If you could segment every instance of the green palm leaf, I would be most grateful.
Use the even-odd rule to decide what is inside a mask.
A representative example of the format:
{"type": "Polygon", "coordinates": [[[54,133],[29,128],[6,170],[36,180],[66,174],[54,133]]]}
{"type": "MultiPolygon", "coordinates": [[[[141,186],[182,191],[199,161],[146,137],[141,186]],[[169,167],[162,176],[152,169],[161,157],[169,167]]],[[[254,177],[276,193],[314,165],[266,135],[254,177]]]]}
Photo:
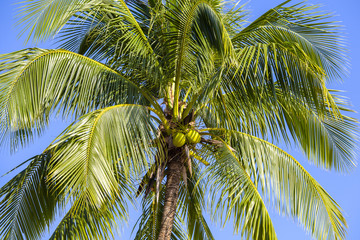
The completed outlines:
{"type": "Polygon", "coordinates": [[[100,239],[114,239],[113,229],[116,229],[119,220],[127,220],[128,216],[127,211],[127,205],[124,196],[127,199],[131,199],[129,186],[126,184],[126,180],[119,174],[117,179],[119,182],[119,186],[121,189],[121,194],[107,199],[103,202],[101,207],[98,206],[96,202],[93,202],[93,198],[87,189],[82,189],[84,192],[73,202],[71,207],[67,213],[63,218],[54,231],[49,239],[55,240],[56,239],[100,239]]]}
{"type": "Polygon", "coordinates": [[[49,149],[56,148],[51,161],[50,178],[57,183],[57,188],[64,190],[71,195],[81,193],[85,187],[87,193],[86,197],[99,206],[108,198],[112,199],[115,196],[121,194],[116,175],[119,168],[124,175],[126,180],[130,180],[130,176],[138,176],[149,167],[148,163],[149,159],[153,159],[153,151],[149,146],[156,132],[149,112],[146,107],[138,105],[128,105],[117,105],[92,112],[81,118],[81,120],[67,128],[62,135],[57,138],[55,143],[49,147],[49,149]]]}
{"type": "Polygon", "coordinates": [[[348,108],[349,103],[345,101],[342,97],[331,90],[331,96],[339,111],[335,117],[333,111],[329,107],[319,112],[314,104],[307,104],[294,96],[288,96],[281,91],[282,90],[275,85],[275,92],[277,97],[271,101],[262,100],[258,103],[256,100],[250,101],[239,99],[238,94],[216,94],[208,108],[204,108],[199,113],[207,126],[211,126],[219,128],[232,129],[248,133],[252,135],[268,138],[279,141],[284,138],[290,146],[294,142],[300,146],[310,161],[321,167],[328,169],[333,169],[343,172],[349,171],[355,167],[354,159],[356,156],[357,132],[357,120],[347,116],[344,114],[352,111],[348,108]]]}
{"type": "Polygon", "coordinates": [[[332,93],[332,97],[341,112],[338,117],[334,117],[332,112],[329,108],[322,114],[318,113],[314,107],[304,104],[294,98],[287,98],[279,94],[278,101],[280,106],[279,112],[281,112],[283,120],[287,125],[293,139],[297,141],[310,161],[321,167],[328,169],[334,169],[338,171],[345,172],[353,169],[356,165],[353,159],[355,159],[358,139],[357,132],[357,120],[347,116],[343,113],[352,112],[348,107],[349,103],[340,96],[332,93]]]}
{"type": "Polygon", "coordinates": [[[87,235],[91,235],[91,239],[111,239],[112,233],[107,235],[116,225],[115,219],[127,220],[127,201],[132,199],[131,192],[135,191],[130,187],[131,177],[140,175],[148,166],[148,159],[152,158],[153,154],[149,144],[153,138],[155,131],[149,112],[146,107],[138,105],[124,105],[118,105],[95,111],[84,116],[76,123],[68,127],[64,132],[49,149],[54,149],[49,175],[51,179],[57,183],[56,188],[74,200],[71,208],[52,235],[52,239],[73,238],[86,238],[87,235]]]}
{"type": "Polygon", "coordinates": [[[60,195],[53,191],[50,191],[51,187],[47,181],[48,170],[48,166],[51,156],[50,152],[47,152],[29,159],[30,163],[26,168],[14,177],[0,189],[0,234],[4,239],[36,239],[42,236],[42,234],[49,224],[54,218],[57,211],[63,204],[60,200],[60,195]]]}
{"type": "Polygon", "coordinates": [[[174,114],[177,119],[178,115],[178,109],[180,90],[180,79],[187,79],[187,76],[193,76],[189,73],[193,67],[193,61],[189,61],[186,59],[192,59],[191,54],[196,46],[195,47],[196,41],[192,40],[192,35],[197,34],[199,39],[204,38],[208,40],[206,41],[219,51],[228,52],[231,50],[230,40],[226,33],[226,29],[218,15],[221,7],[218,1],[181,1],[169,6],[173,8],[169,13],[168,17],[174,28],[169,34],[170,37],[167,41],[177,42],[177,48],[172,50],[170,54],[174,58],[167,60],[174,63],[174,82],[175,86],[174,93],[174,114]],[[207,28],[211,25],[216,27],[212,28],[207,28]],[[204,18],[207,19],[202,22],[204,18]]]}
{"type": "MultiPolygon", "coordinates": [[[[269,58],[275,61],[269,63],[272,65],[282,57],[277,53],[278,58],[270,57],[276,55],[276,51],[284,51],[292,53],[296,57],[320,67],[318,70],[323,69],[328,77],[327,79],[334,77],[335,78],[341,77],[344,71],[347,61],[343,61],[345,57],[344,53],[343,40],[339,34],[341,26],[332,21],[327,21],[331,16],[331,14],[318,10],[319,5],[310,5],[303,2],[288,6],[289,0],[285,2],[267,12],[260,17],[236,35],[233,39],[235,45],[240,48],[255,45],[261,43],[269,45],[266,49],[269,54],[269,58]]],[[[279,66],[271,66],[276,69],[279,66]]]]}
{"type": "MultiPolygon", "coordinates": [[[[227,85],[239,87],[248,81],[252,82],[252,86],[266,86],[274,89],[274,81],[282,90],[284,94],[290,92],[308,103],[315,103],[318,109],[322,109],[326,107],[321,99],[325,98],[325,103],[330,105],[336,113],[337,109],[325,87],[325,82],[332,78],[340,78],[346,70],[346,61],[344,55],[343,41],[339,36],[339,26],[334,22],[326,21],[331,15],[317,10],[318,6],[310,6],[304,3],[287,6],[290,1],[286,1],[263,15],[237,34],[232,40],[236,50],[238,61],[234,65],[238,77],[234,78],[233,82],[226,82],[227,85]]],[[[254,90],[248,87],[247,91],[254,90]]]]}
{"type": "Polygon", "coordinates": [[[290,155],[278,147],[266,141],[251,135],[244,133],[230,130],[232,147],[235,149],[234,155],[236,155],[240,165],[249,173],[256,185],[259,183],[264,194],[272,199],[273,205],[281,212],[298,219],[313,236],[317,239],[343,239],[345,235],[346,222],[342,212],[339,206],[305,169],[301,166],[299,162],[290,155]]]}
{"type": "Polygon", "coordinates": [[[100,63],[80,55],[64,50],[28,49],[13,53],[2,55],[0,69],[1,73],[0,102],[1,111],[0,118],[1,137],[7,137],[9,132],[12,146],[15,148],[28,142],[35,133],[40,134],[44,126],[48,123],[50,115],[56,109],[63,112],[64,116],[79,116],[93,110],[115,104],[126,103],[138,103],[145,102],[137,85],[127,79],[119,73],[100,63]],[[37,132],[32,132],[34,127],[37,132]]]}
{"type": "Polygon", "coordinates": [[[56,1],[48,0],[43,1],[41,0],[28,0],[23,2],[19,10],[18,16],[22,18],[18,23],[23,26],[24,31],[29,30],[29,40],[32,36],[36,40],[40,40],[48,38],[55,35],[74,15],[80,12],[92,12],[96,13],[99,9],[105,8],[106,9],[117,8],[125,19],[130,23],[140,36],[146,42],[146,38],[137,22],[126,5],[124,1],[113,1],[91,0],[78,0],[70,2],[62,0],[54,0],[56,1]]]}
{"type": "Polygon", "coordinates": [[[277,239],[275,231],[271,220],[265,205],[257,189],[246,170],[242,165],[241,160],[232,151],[229,146],[226,145],[219,148],[215,154],[216,159],[216,163],[212,164],[207,171],[210,180],[212,180],[211,184],[212,188],[212,199],[211,203],[214,220],[219,219],[224,224],[230,219],[234,219],[234,230],[236,233],[240,231],[242,236],[247,239],[277,239]]]}

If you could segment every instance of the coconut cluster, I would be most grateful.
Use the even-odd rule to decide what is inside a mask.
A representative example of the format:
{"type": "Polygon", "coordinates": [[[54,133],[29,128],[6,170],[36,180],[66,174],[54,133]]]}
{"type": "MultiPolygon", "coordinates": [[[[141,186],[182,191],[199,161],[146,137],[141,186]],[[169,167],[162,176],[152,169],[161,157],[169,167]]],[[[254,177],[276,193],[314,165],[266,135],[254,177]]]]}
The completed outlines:
{"type": "Polygon", "coordinates": [[[186,143],[192,144],[196,144],[200,142],[201,138],[201,136],[197,131],[193,130],[189,130],[185,134],[181,132],[175,132],[173,135],[173,143],[175,147],[180,147],[184,145],[186,143]]]}

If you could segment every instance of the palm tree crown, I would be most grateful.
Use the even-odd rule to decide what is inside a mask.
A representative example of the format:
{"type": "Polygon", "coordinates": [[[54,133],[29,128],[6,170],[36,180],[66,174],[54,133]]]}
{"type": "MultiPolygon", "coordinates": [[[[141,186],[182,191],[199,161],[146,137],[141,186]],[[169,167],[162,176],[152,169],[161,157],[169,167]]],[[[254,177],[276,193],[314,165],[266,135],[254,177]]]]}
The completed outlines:
{"type": "Polygon", "coordinates": [[[203,215],[204,209],[208,208],[212,219],[224,224],[233,220],[234,231],[246,239],[277,239],[265,204],[272,205],[280,212],[296,219],[317,239],[345,239],[346,222],[339,206],[295,158],[274,144],[284,141],[288,144],[298,145],[310,161],[322,168],[346,172],[354,167],[357,121],[343,114],[352,110],[336,90],[327,89],[326,84],[333,79],[341,79],[347,62],[338,26],[327,18],[332,16],[318,10],[316,6],[299,3],[292,5],[287,1],[270,10],[248,25],[243,6],[215,0],[147,1],[95,0],[25,0],[20,7],[20,24],[31,40],[39,41],[55,36],[61,48],[52,50],[33,48],[0,55],[0,139],[14,150],[27,144],[44,131],[53,112],[76,120],[40,154],[26,161],[28,166],[0,189],[0,236],[4,239],[38,239],[60,211],[68,211],[52,234],[51,239],[112,239],[117,224],[128,219],[127,204],[135,202],[135,196],[142,198],[142,213],[136,228],[135,239],[214,239],[203,215]],[[210,194],[210,203],[205,201],[205,194],[210,194]]]}

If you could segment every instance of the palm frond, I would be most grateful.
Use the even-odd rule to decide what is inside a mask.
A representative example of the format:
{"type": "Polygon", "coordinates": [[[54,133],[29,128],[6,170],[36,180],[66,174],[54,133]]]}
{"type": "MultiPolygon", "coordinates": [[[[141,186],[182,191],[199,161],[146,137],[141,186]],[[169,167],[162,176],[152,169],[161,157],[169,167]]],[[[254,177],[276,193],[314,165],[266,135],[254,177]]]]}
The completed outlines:
{"type": "Polygon", "coordinates": [[[115,16],[101,15],[99,13],[93,16],[87,14],[79,15],[69,20],[59,33],[59,39],[58,41],[59,47],[89,57],[98,61],[103,61],[109,57],[108,54],[114,55],[114,49],[113,51],[114,44],[119,36],[113,32],[107,35],[108,29],[110,28],[109,24],[110,18],[114,18],[115,16]]]}
{"type": "Polygon", "coordinates": [[[199,114],[206,126],[217,126],[217,128],[231,129],[243,132],[266,139],[271,139],[274,141],[284,140],[289,145],[299,144],[302,149],[310,161],[315,163],[317,166],[338,171],[347,172],[355,167],[356,151],[359,130],[357,126],[357,120],[344,115],[352,111],[348,108],[350,104],[332,90],[328,90],[339,112],[335,116],[329,107],[319,112],[314,103],[308,104],[293,95],[288,96],[275,84],[275,90],[276,98],[268,102],[265,98],[259,102],[255,99],[242,100],[238,96],[242,93],[236,94],[234,92],[226,94],[217,93],[207,107],[202,109],[199,114]]]}
{"type": "Polygon", "coordinates": [[[147,90],[140,90],[136,83],[130,81],[119,73],[100,63],[78,54],[64,50],[27,49],[12,53],[1,55],[0,74],[0,122],[1,138],[10,137],[12,148],[25,144],[32,139],[33,135],[40,134],[44,127],[48,123],[50,114],[56,109],[63,112],[63,116],[77,117],[99,108],[122,103],[146,103],[141,93],[147,90]],[[32,132],[35,127],[36,132],[32,132]]]}
{"type": "Polygon", "coordinates": [[[207,41],[212,47],[220,52],[228,53],[231,49],[231,42],[220,16],[221,4],[217,1],[181,1],[174,4],[170,5],[170,10],[167,17],[172,26],[171,32],[168,35],[167,41],[177,43],[175,48],[169,54],[169,62],[174,64],[174,82],[175,86],[174,95],[174,113],[175,117],[178,117],[178,108],[180,92],[180,80],[187,79],[191,81],[189,77],[193,77],[192,70],[194,66],[194,57],[191,56],[194,51],[197,47],[197,42],[200,39],[206,39],[207,41]]]}
{"type": "Polygon", "coordinates": [[[277,239],[275,231],[271,220],[265,205],[259,193],[257,188],[252,181],[246,170],[242,165],[241,160],[232,151],[229,146],[225,144],[218,148],[215,154],[216,162],[209,167],[206,171],[212,187],[211,203],[214,220],[219,220],[224,224],[231,219],[233,219],[234,230],[237,234],[240,230],[242,236],[247,239],[277,239]]]}
{"type": "Polygon", "coordinates": [[[116,176],[119,167],[124,175],[125,179],[130,180],[132,176],[140,176],[149,166],[149,162],[154,156],[153,150],[149,147],[156,133],[156,129],[153,124],[150,114],[147,108],[139,105],[124,105],[117,105],[99,110],[93,112],[83,116],[79,121],[71,125],[56,139],[54,144],[48,147],[51,149],[56,148],[51,161],[50,177],[51,181],[55,181],[57,188],[63,190],[68,194],[76,196],[81,193],[83,188],[86,188],[87,198],[91,198],[91,201],[99,205],[107,199],[111,199],[115,196],[121,194],[116,176]]]}
{"type": "Polygon", "coordinates": [[[56,0],[55,1],[49,0],[41,1],[43,0],[27,0],[22,2],[19,8],[18,18],[19,18],[18,24],[23,27],[23,32],[29,31],[28,39],[32,38],[36,41],[46,39],[53,36],[58,33],[71,18],[77,14],[83,12],[93,12],[94,15],[99,9],[106,8],[108,9],[115,8],[120,11],[116,13],[124,17],[142,39],[147,43],[146,37],[124,1],[81,0],[72,1],[56,0]]]}
{"type": "MultiPolygon", "coordinates": [[[[33,37],[35,41],[41,40],[55,35],[74,14],[79,11],[83,10],[88,9],[88,4],[95,1],[87,0],[78,0],[70,2],[65,0],[48,1],[32,0],[29,0],[22,2],[19,8],[17,17],[19,18],[18,24],[24,28],[21,34],[23,34],[28,31],[29,32],[27,40],[33,37]]],[[[100,3],[103,1],[96,1],[95,2],[100,3]]]]}
{"type": "Polygon", "coordinates": [[[335,92],[331,91],[332,97],[340,112],[336,118],[333,114],[332,110],[328,108],[323,114],[319,114],[314,107],[305,104],[293,98],[288,98],[278,93],[279,112],[282,118],[294,140],[298,142],[309,161],[313,162],[318,166],[328,169],[333,169],[337,171],[346,172],[355,168],[356,164],[355,160],[357,155],[357,147],[359,130],[357,125],[358,121],[343,114],[353,112],[348,107],[350,104],[335,92]]]}
{"type": "Polygon", "coordinates": [[[109,58],[114,61],[112,54],[118,57],[127,54],[131,55],[135,58],[140,56],[144,57],[152,53],[153,50],[147,37],[140,26],[141,22],[137,22],[135,18],[131,13],[130,9],[120,1],[118,1],[113,4],[95,4],[91,3],[88,10],[79,12],[74,14],[73,18],[69,19],[59,33],[59,42],[65,47],[70,50],[86,54],[88,56],[92,56],[99,51],[102,53],[101,58],[109,58]]]}
{"type": "Polygon", "coordinates": [[[230,130],[232,146],[235,150],[234,155],[236,155],[240,165],[249,173],[252,179],[262,191],[272,202],[279,211],[295,218],[317,239],[344,239],[347,225],[344,217],[342,211],[339,206],[311,175],[304,169],[296,159],[278,147],[266,141],[251,135],[244,133],[230,130]]]}
{"type": "Polygon", "coordinates": [[[26,168],[14,177],[0,189],[0,237],[5,240],[10,239],[14,240],[33,239],[37,239],[41,237],[44,231],[49,225],[54,218],[57,212],[63,204],[60,200],[60,195],[52,190],[50,185],[47,181],[48,167],[51,155],[49,152],[47,152],[29,159],[30,163],[26,168]]]}
{"type": "Polygon", "coordinates": [[[289,0],[285,2],[267,12],[260,17],[238,34],[233,40],[239,47],[251,45],[255,43],[272,43],[280,46],[287,51],[294,51],[294,54],[305,58],[325,71],[328,79],[341,77],[348,62],[345,55],[344,40],[340,36],[341,26],[335,21],[331,19],[333,14],[318,10],[320,5],[311,5],[303,2],[288,6],[289,0]]]}
{"type": "Polygon", "coordinates": [[[82,189],[82,194],[76,198],[72,204],[72,206],[57,226],[50,238],[51,240],[60,239],[95,239],[99,240],[106,239],[114,239],[114,235],[113,230],[117,228],[118,220],[126,221],[128,217],[127,203],[125,199],[131,199],[130,193],[131,189],[128,182],[121,176],[121,172],[118,172],[117,177],[118,184],[121,189],[121,194],[105,199],[101,206],[98,206],[96,202],[93,201],[93,197],[86,187],[82,189]]]}
{"type": "MultiPolygon", "coordinates": [[[[303,98],[304,101],[315,103],[318,109],[325,109],[328,104],[336,111],[336,105],[333,105],[325,85],[328,80],[341,78],[346,71],[347,61],[343,45],[343,41],[339,36],[340,27],[330,19],[333,15],[316,10],[319,6],[311,6],[304,3],[287,6],[288,0],[263,15],[232,38],[237,54],[238,62],[234,63],[235,73],[233,81],[226,82],[227,85],[241,89],[241,84],[246,85],[247,81],[251,81],[252,86],[267,86],[273,89],[275,81],[284,93],[291,93],[303,98]]],[[[271,94],[269,98],[275,98],[271,94]]]]}
{"type": "Polygon", "coordinates": [[[116,225],[116,219],[126,220],[128,215],[126,204],[128,200],[132,201],[132,193],[135,189],[131,187],[131,181],[133,177],[137,177],[149,167],[149,162],[154,156],[150,144],[156,133],[148,108],[140,105],[131,105],[123,104],[97,110],[84,116],[77,122],[69,127],[56,139],[54,144],[48,147],[54,151],[50,166],[49,180],[56,183],[56,189],[64,193],[69,198],[74,200],[71,208],[53,234],[53,239],[72,238],[76,237],[81,239],[86,238],[87,234],[91,234],[91,239],[111,239],[112,230],[116,225]]]}

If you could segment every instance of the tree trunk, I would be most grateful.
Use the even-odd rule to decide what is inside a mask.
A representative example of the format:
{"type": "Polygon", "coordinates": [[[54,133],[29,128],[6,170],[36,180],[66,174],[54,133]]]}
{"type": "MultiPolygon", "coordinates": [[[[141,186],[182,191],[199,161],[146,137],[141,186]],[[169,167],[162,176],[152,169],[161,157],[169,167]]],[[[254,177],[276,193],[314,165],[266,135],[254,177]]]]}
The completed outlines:
{"type": "Polygon", "coordinates": [[[172,231],[173,224],[176,212],[176,207],[179,194],[180,183],[183,169],[184,167],[184,162],[183,160],[185,155],[182,148],[177,148],[169,151],[169,161],[167,165],[167,177],[164,207],[163,213],[158,240],[170,240],[172,231]]]}

